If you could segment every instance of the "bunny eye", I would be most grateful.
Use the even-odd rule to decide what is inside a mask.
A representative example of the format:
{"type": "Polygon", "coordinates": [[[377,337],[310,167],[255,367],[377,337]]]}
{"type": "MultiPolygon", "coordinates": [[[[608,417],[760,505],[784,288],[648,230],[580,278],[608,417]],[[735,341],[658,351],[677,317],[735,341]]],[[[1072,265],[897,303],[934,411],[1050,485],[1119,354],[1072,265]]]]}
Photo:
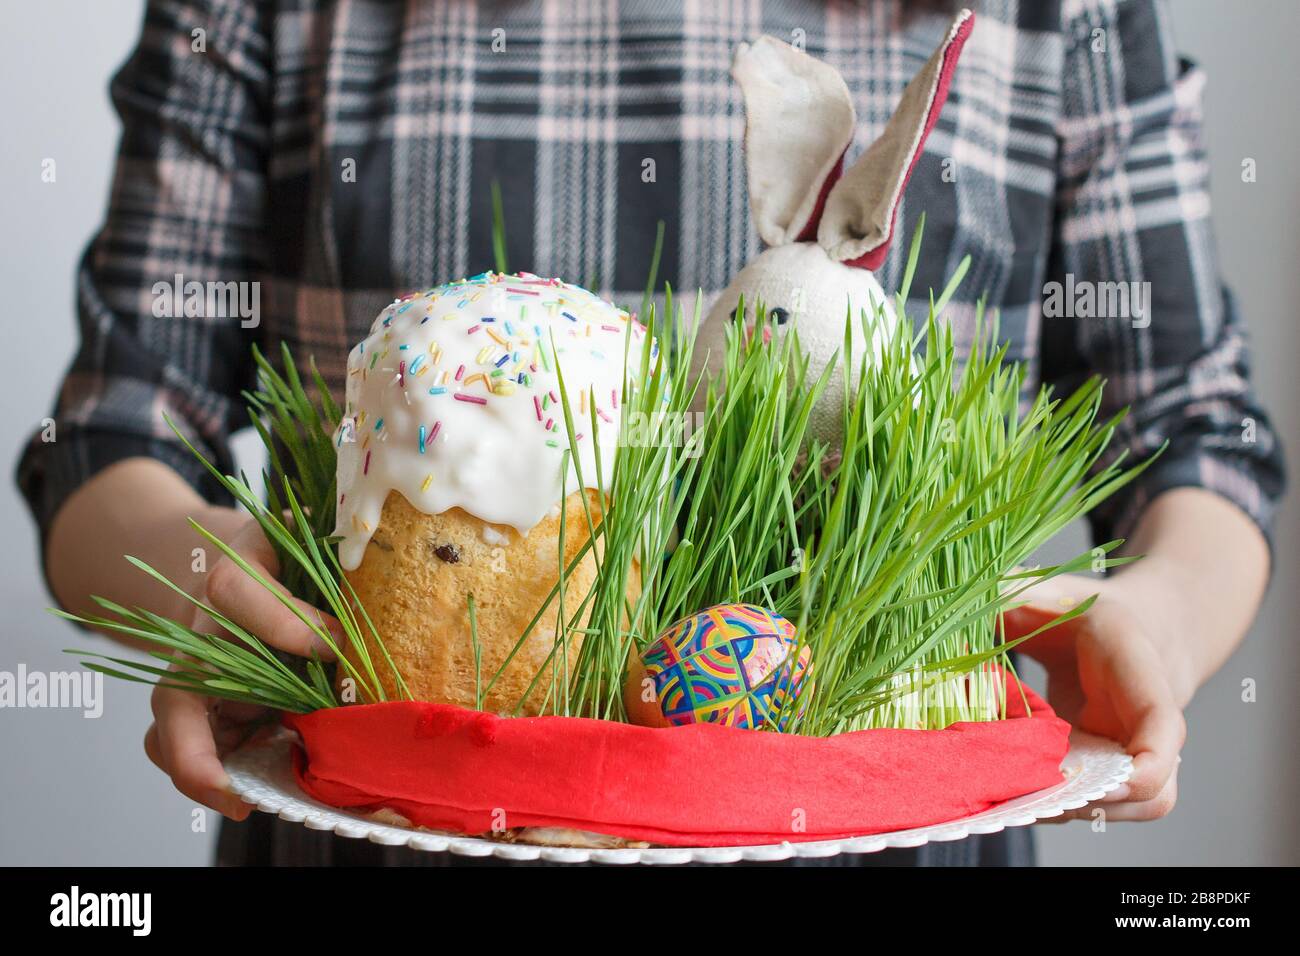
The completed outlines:
{"type": "Polygon", "coordinates": [[[783,308],[778,307],[770,310],[769,314],[769,318],[774,321],[777,325],[785,325],[790,320],[791,316],[789,311],[783,308]]]}
{"type": "Polygon", "coordinates": [[[731,322],[740,322],[743,318],[739,305],[731,311],[730,316],[731,322]]]}

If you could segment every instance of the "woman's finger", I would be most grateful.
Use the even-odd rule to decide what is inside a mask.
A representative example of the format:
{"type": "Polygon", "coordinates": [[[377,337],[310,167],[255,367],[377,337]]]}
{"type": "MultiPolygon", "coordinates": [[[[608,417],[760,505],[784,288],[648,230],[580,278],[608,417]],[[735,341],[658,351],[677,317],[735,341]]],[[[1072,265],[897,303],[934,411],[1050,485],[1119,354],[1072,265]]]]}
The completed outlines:
{"type": "MultiPolygon", "coordinates": [[[[1002,613],[1002,623],[1008,640],[1014,640],[1045,627],[1089,597],[1099,591],[1104,583],[1074,575],[1061,576],[1036,582],[1013,599],[1016,606],[1002,613]]],[[[1063,626],[1050,628],[1021,646],[1020,651],[1047,664],[1070,654],[1077,626],[1063,626]]]]}
{"type": "Polygon", "coordinates": [[[246,724],[264,719],[268,713],[268,709],[260,705],[228,700],[215,701],[212,709],[220,715],[223,723],[240,724],[246,724]]]}
{"type": "Polygon", "coordinates": [[[209,721],[217,745],[218,755],[222,757],[244,745],[260,728],[269,725],[268,716],[271,712],[265,707],[226,700],[214,700],[209,708],[209,721]]]}
{"type": "Polygon", "coordinates": [[[1177,775],[1176,770],[1155,798],[1145,801],[1122,800],[1112,803],[1116,790],[1101,800],[1092,802],[1086,806],[1039,822],[1056,824],[1077,820],[1092,822],[1099,818],[1098,811],[1105,815],[1100,817],[1108,822],[1144,822],[1162,818],[1170,813],[1176,804],[1177,794],[1177,775]]]}
{"type": "MultiPolygon", "coordinates": [[[[336,647],[343,639],[343,631],[337,620],[296,598],[288,597],[289,602],[304,616],[299,616],[261,583],[228,557],[223,557],[209,572],[206,589],[207,600],[214,609],[270,646],[303,657],[318,656],[325,660],[333,660],[335,656],[329,645],[306,621],[331,634],[336,647]]],[[[258,576],[276,586],[281,594],[288,594],[275,581],[270,569],[249,555],[245,559],[258,576]]]]}
{"type": "Polygon", "coordinates": [[[146,753],[172,780],[175,787],[186,796],[235,820],[243,820],[252,809],[230,790],[230,781],[220,761],[207,710],[207,699],[186,691],[159,687],[155,689],[152,700],[155,722],[146,736],[146,753]]]}
{"type": "Polygon", "coordinates": [[[1177,776],[1176,772],[1166,782],[1161,791],[1152,799],[1144,801],[1128,801],[1104,807],[1107,821],[1120,822],[1143,822],[1162,818],[1170,813],[1176,804],[1177,794],[1177,776]]]}
{"type": "Polygon", "coordinates": [[[1124,640],[1128,635],[1115,635],[1116,639],[1125,642],[1106,666],[1108,703],[1125,730],[1125,749],[1133,758],[1133,773],[1128,783],[1127,801],[1138,803],[1154,800],[1161,795],[1175,771],[1186,733],[1185,720],[1170,688],[1161,675],[1160,662],[1143,642],[1124,640]]]}
{"type": "Polygon", "coordinates": [[[157,724],[151,723],[146,733],[144,741],[144,748],[147,756],[156,767],[166,773],[166,768],[163,766],[157,724]]]}
{"type": "Polygon", "coordinates": [[[280,569],[275,551],[256,521],[251,518],[226,542],[232,549],[246,559],[269,571],[272,577],[278,577],[280,569]]]}

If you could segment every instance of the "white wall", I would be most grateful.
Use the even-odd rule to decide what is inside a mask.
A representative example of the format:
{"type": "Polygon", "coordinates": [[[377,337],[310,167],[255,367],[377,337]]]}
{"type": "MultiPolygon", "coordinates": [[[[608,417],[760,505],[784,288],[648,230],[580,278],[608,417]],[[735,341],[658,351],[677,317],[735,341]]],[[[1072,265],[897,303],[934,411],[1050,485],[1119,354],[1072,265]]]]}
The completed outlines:
{"type": "MultiPolygon", "coordinates": [[[[3,400],[7,412],[0,420],[0,479],[0,670],[69,670],[73,660],[60,649],[108,645],[52,618],[36,565],[34,530],[10,478],[19,445],[48,411],[55,384],[74,348],[73,276],[78,256],[104,212],[118,130],[107,96],[106,83],[139,34],[142,1],[45,0],[41,3],[8,4],[0,41],[0,88],[3,92],[5,132],[0,142],[0,280],[8,310],[3,400]],[[41,182],[41,164],[46,157],[56,160],[56,182],[41,182]]],[[[140,745],[149,721],[148,688],[107,680],[103,717],[93,720],[67,710],[0,710],[0,807],[0,864],[204,864],[210,857],[216,819],[208,813],[209,834],[191,831],[193,806],[147,760],[140,745]]]]}
{"type": "MultiPolygon", "coordinates": [[[[0,77],[6,129],[0,144],[0,284],[9,307],[0,443],[7,472],[21,442],[47,411],[54,384],[73,347],[72,284],[76,256],[102,214],[117,131],[104,88],[107,78],[128,51],[138,28],[141,1],[46,0],[9,6],[0,41],[0,77]],[[40,182],[41,160],[57,160],[57,182],[40,182]]],[[[1286,695],[1300,683],[1298,545],[1300,518],[1294,495],[1282,514],[1274,585],[1251,640],[1200,694],[1189,712],[1190,738],[1182,769],[1182,800],[1173,817],[1156,824],[1114,826],[1104,835],[1080,825],[1040,828],[1046,863],[1300,863],[1300,823],[1293,808],[1300,794],[1296,707],[1286,695]],[[1241,704],[1238,687],[1245,676],[1259,681],[1259,703],[1241,704]]],[[[1223,259],[1254,333],[1258,380],[1291,452],[1299,448],[1296,303],[1300,298],[1299,184],[1292,170],[1300,120],[1290,98],[1295,57],[1286,44],[1300,29],[1300,9],[1285,0],[1258,0],[1247,7],[1196,0],[1178,0],[1175,18],[1181,45],[1210,71],[1208,134],[1215,159],[1215,197],[1223,259]],[[1243,185],[1237,171],[1246,155],[1258,160],[1259,182],[1243,185]]],[[[178,795],[146,759],[139,744],[149,720],[146,688],[107,681],[104,717],[92,721],[68,711],[0,710],[0,864],[202,864],[209,859],[212,834],[192,832],[192,803],[178,795]]],[[[51,618],[34,560],[34,531],[6,473],[0,485],[0,670],[60,670],[70,665],[61,648],[98,642],[51,618]]]]}
{"type": "MultiPolygon", "coordinates": [[[[1219,247],[1224,269],[1252,333],[1255,379],[1281,435],[1295,487],[1300,435],[1300,382],[1295,372],[1300,349],[1296,304],[1300,299],[1300,182],[1295,173],[1296,148],[1300,141],[1300,114],[1294,105],[1295,54],[1289,42],[1300,27],[1300,6],[1288,0],[1262,0],[1231,4],[1209,0],[1177,0],[1172,5],[1179,48],[1208,72],[1206,134],[1213,162],[1212,185],[1219,247]],[[1247,157],[1257,160],[1258,181],[1242,183],[1241,162],[1247,157]]],[[[1198,694],[1187,714],[1189,737],[1179,775],[1180,801],[1170,817],[1155,823],[1114,825],[1101,835],[1082,824],[1039,828],[1044,863],[1168,864],[1300,864],[1300,820],[1293,808],[1300,794],[1300,715],[1289,695],[1300,680],[1300,642],[1296,638],[1300,609],[1300,509],[1295,491],[1285,500],[1278,524],[1273,581],[1257,623],[1245,644],[1198,694]],[[1241,701],[1242,681],[1249,677],[1258,683],[1257,703],[1241,701]]]]}

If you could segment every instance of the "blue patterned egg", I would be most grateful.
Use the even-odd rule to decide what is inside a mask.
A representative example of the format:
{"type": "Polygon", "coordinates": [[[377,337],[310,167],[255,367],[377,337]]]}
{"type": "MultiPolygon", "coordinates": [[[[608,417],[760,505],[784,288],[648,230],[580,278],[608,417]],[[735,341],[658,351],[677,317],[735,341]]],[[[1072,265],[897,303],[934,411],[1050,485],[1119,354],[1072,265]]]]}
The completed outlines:
{"type": "Polygon", "coordinates": [[[777,613],[752,604],[725,604],[709,608],[677,622],[658,637],[630,667],[624,702],[633,722],[656,727],[710,722],[739,728],[784,727],[790,722],[789,704],[803,696],[804,684],[812,669],[810,648],[799,649],[795,625],[777,613]]]}

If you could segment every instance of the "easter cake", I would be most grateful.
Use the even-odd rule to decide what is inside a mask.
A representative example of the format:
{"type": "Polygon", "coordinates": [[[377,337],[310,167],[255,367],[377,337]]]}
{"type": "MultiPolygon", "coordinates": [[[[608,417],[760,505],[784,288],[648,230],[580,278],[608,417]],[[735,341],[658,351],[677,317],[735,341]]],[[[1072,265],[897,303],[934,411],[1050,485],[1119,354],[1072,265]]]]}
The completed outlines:
{"type": "MultiPolygon", "coordinates": [[[[336,432],[339,557],[345,574],[414,699],[469,706],[492,677],[480,706],[496,714],[539,714],[553,682],[567,676],[580,651],[580,636],[556,644],[560,601],[552,601],[531,630],[529,624],[559,580],[559,540],[564,531],[564,564],[573,563],[603,514],[626,378],[638,368],[645,331],[629,314],[577,286],[528,274],[488,273],[400,298],[383,310],[349,357],[344,415],[336,432]],[[569,433],[562,403],[566,397],[576,428],[569,433]],[[593,417],[603,431],[581,430],[593,417]]],[[[579,608],[596,572],[592,548],[565,576],[566,606],[579,608]]]]}

